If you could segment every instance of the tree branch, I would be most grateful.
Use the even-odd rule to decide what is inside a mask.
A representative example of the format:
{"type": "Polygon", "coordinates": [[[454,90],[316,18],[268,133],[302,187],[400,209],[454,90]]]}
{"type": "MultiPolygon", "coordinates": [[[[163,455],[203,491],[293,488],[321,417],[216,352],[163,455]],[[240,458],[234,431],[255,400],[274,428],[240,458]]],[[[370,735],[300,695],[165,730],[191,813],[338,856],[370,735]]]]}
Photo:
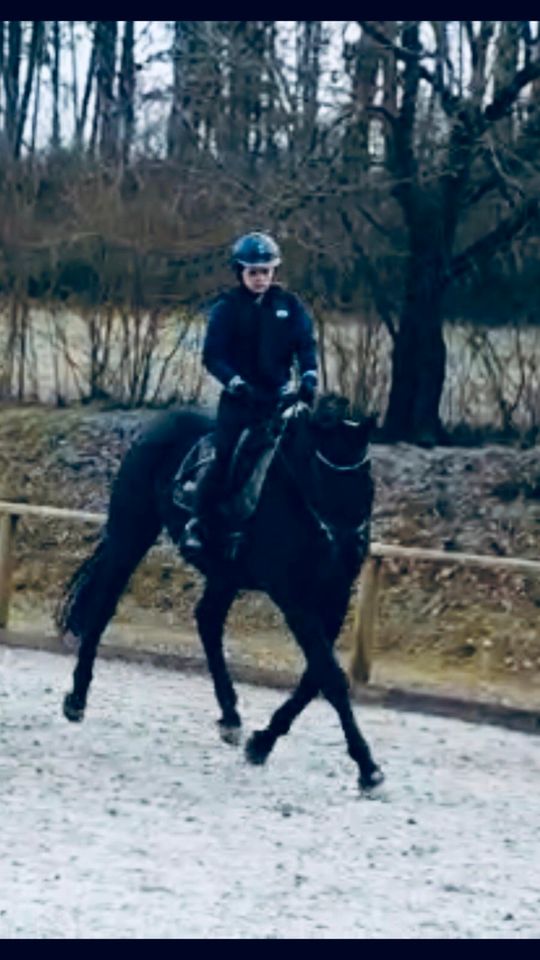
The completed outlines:
{"type": "Polygon", "coordinates": [[[394,54],[395,58],[410,65],[414,64],[421,79],[429,83],[440,96],[443,109],[448,116],[453,116],[457,110],[460,104],[459,98],[452,94],[443,81],[441,72],[434,74],[421,63],[422,59],[428,58],[433,59],[439,56],[438,52],[427,52],[421,46],[416,50],[397,43],[389,38],[384,31],[369,21],[356,21],[366,33],[374,39],[386,50],[394,54]]]}
{"type": "Polygon", "coordinates": [[[36,65],[41,54],[41,48],[43,41],[45,21],[32,21],[32,31],[29,51],[25,84],[20,106],[15,138],[14,149],[14,154],[15,158],[19,157],[23,140],[23,136],[28,112],[28,108],[36,69],[36,65]]]}
{"type": "Polygon", "coordinates": [[[473,70],[476,70],[478,63],[478,47],[476,38],[474,34],[474,28],[473,21],[463,21],[467,35],[471,54],[471,58],[473,70]]]}
{"type": "Polygon", "coordinates": [[[388,122],[393,127],[399,119],[387,108],[381,105],[367,105],[366,107],[366,112],[381,117],[388,122]]]}
{"type": "Polygon", "coordinates": [[[391,40],[381,28],[375,25],[379,22],[357,20],[357,23],[364,31],[386,49],[394,53],[397,59],[408,62],[418,62],[424,58],[433,58],[437,54],[426,51],[421,46],[418,50],[410,48],[391,40]]]}
{"type": "Polygon", "coordinates": [[[540,200],[534,198],[528,200],[517,210],[499,224],[493,231],[476,241],[460,254],[453,258],[447,271],[444,283],[447,285],[470,271],[480,262],[491,256],[514,239],[523,229],[540,217],[540,200]]]}
{"type": "Polygon", "coordinates": [[[505,171],[497,154],[495,145],[491,136],[486,135],[486,145],[485,154],[488,167],[490,168],[499,188],[501,194],[508,204],[515,209],[519,200],[523,201],[525,197],[525,192],[523,186],[505,171]]]}
{"type": "Polygon", "coordinates": [[[376,307],[393,341],[398,337],[392,314],[392,308],[383,285],[380,280],[378,273],[371,260],[366,253],[363,246],[357,238],[355,228],[346,211],[341,210],[341,219],[354,251],[364,264],[368,281],[372,290],[376,307]]]}
{"type": "Polygon", "coordinates": [[[498,179],[494,173],[491,173],[486,179],[479,184],[464,198],[463,207],[466,208],[470,208],[479,202],[487,195],[494,190],[496,190],[498,185],[498,179]]]}
{"type": "Polygon", "coordinates": [[[517,99],[521,91],[528,85],[540,77],[540,60],[535,60],[530,62],[524,67],[518,71],[510,82],[497,93],[492,102],[485,109],[483,113],[483,119],[486,124],[496,122],[505,116],[517,99]]]}

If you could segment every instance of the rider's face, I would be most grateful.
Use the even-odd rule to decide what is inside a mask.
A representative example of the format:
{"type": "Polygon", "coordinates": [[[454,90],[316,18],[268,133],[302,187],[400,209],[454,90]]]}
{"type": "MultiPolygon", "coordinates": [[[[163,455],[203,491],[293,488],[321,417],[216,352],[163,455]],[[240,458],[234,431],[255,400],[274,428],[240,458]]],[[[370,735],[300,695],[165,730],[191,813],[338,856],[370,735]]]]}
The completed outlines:
{"type": "Polygon", "coordinates": [[[244,284],[252,293],[259,294],[265,293],[271,285],[275,271],[274,267],[262,266],[255,266],[251,267],[245,267],[242,272],[242,280],[244,284]]]}

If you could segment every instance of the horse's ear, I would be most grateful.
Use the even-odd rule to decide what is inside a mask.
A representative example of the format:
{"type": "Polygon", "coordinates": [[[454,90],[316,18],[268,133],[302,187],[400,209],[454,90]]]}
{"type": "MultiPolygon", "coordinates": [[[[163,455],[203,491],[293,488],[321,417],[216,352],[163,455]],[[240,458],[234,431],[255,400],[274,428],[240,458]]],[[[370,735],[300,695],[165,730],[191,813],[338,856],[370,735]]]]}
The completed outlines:
{"type": "Polygon", "coordinates": [[[348,399],[335,393],[321,394],[317,401],[315,408],[312,413],[312,422],[315,427],[324,430],[330,430],[336,427],[350,415],[350,404],[348,399]]]}
{"type": "Polygon", "coordinates": [[[364,441],[367,444],[370,440],[377,427],[378,414],[374,413],[365,418],[359,425],[360,430],[364,441]]]}

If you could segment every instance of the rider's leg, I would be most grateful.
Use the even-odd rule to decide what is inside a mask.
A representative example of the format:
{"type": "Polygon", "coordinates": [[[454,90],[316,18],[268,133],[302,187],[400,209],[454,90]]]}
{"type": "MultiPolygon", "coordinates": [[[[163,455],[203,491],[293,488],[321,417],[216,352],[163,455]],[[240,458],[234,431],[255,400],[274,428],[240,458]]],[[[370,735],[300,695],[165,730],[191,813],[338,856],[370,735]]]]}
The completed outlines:
{"type": "Polygon", "coordinates": [[[252,415],[246,404],[224,391],[221,396],[218,411],[215,434],[215,456],[206,469],[197,486],[195,507],[196,515],[186,526],[183,541],[184,549],[200,550],[204,542],[208,540],[219,521],[219,509],[226,483],[229,464],[239,439],[244,429],[252,424],[252,415]]]}

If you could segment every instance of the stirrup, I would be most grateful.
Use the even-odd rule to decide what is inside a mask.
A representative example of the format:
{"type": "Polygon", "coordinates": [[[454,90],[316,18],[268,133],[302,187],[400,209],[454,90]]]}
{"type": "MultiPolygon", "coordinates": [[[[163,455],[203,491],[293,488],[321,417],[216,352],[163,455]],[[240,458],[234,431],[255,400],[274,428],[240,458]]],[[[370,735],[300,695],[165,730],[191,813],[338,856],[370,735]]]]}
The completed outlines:
{"type": "Polygon", "coordinates": [[[181,548],[190,551],[201,552],[205,547],[207,538],[205,534],[204,528],[198,517],[192,517],[187,523],[181,536],[181,548]]]}

